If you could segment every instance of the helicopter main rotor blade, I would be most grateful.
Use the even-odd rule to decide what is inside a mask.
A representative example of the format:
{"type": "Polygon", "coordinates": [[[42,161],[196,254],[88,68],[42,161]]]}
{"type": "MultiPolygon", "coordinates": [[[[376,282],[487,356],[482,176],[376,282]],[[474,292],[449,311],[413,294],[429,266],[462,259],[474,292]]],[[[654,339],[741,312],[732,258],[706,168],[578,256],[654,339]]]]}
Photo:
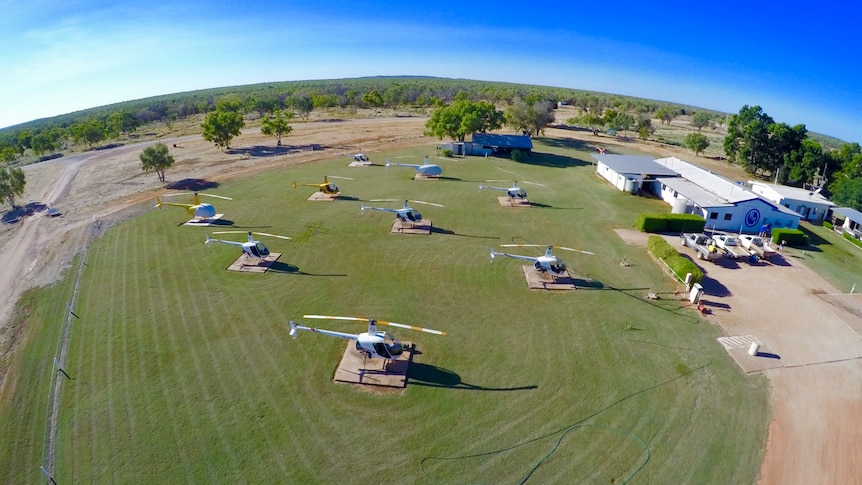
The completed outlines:
{"type": "Polygon", "coordinates": [[[408,200],[411,202],[423,204],[440,207],[445,207],[441,204],[440,204],[428,202],[417,200],[408,200]]]}
{"type": "MultiPolygon", "coordinates": [[[[429,333],[440,335],[446,335],[446,332],[420,327],[394,322],[374,320],[375,323],[385,325],[429,333]]],[[[303,318],[320,319],[342,320],[353,321],[369,322],[373,319],[357,317],[332,316],[322,315],[303,315],[303,318]]]]}
{"type": "Polygon", "coordinates": [[[554,248],[571,251],[578,252],[591,255],[594,255],[594,253],[587,251],[577,249],[573,248],[557,246],[553,246],[554,248]]]}
{"type": "Polygon", "coordinates": [[[284,236],[267,233],[257,232],[252,232],[252,234],[272,237],[290,240],[291,238],[287,236],[284,236]]]}
{"type": "Polygon", "coordinates": [[[331,175],[327,177],[329,178],[340,179],[350,180],[354,180],[353,178],[337,176],[336,176],[331,175]]]}
{"type": "Polygon", "coordinates": [[[218,198],[226,200],[233,200],[233,199],[229,197],[212,194],[202,193],[198,193],[198,195],[203,196],[218,198]]]}
{"type": "Polygon", "coordinates": [[[248,231],[243,231],[233,230],[231,231],[216,231],[211,233],[214,234],[228,234],[235,233],[248,234],[248,231]]]}
{"type": "Polygon", "coordinates": [[[526,181],[520,181],[521,183],[533,185],[544,187],[546,186],[543,184],[526,181]]]}
{"type": "Polygon", "coordinates": [[[402,200],[400,199],[372,199],[368,201],[379,202],[392,202],[402,200]]]}

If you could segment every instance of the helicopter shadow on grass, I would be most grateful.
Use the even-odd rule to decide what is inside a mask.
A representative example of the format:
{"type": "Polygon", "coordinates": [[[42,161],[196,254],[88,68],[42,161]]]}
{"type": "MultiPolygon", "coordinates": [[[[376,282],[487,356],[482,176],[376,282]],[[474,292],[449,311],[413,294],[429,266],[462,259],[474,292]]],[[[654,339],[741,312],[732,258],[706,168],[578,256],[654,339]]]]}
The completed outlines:
{"type": "Polygon", "coordinates": [[[174,190],[181,190],[194,191],[196,192],[204,190],[217,188],[220,184],[217,182],[196,178],[187,178],[167,184],[166,188],[174,190]]]}
{"type": "Polygon", "coordinates": [[[427,364],[411,362],[407,371],[407,385],[413,385],[453,389],[481,391],[509,391],[530,390],[537,389],[538,385],[532,385],[513,387],[487,387],[463,382],[460,375],[450,370],[427,364]]]}
{"type": "Polygon", "coordinates": [[[592,165],[590,162],[576,158],[540,152],[533,152],[529,157],[519,162],[528,165],[532,165],[555,168],[563,168],[580,167],[592,165]]]}
{"type": "Polygon", "coordinates": [[[273,272],[287,274],[292,274],[306,276],[337,277],[346,277],[346,274],[322,274],[308,273],[300,270],[298,266],[287,263],[277,261],[269,265],[268,272],[273,272]]]}
{"type": "Polygon", "coordinates": [[[362,199],[352,196],[338,195],[335,200],[344,201],[363,201],[362,199]]]}
{"type": "Polygon", "coordinates": [[[545,209],[569,210],[583,210],[583,207],[558,207],[546,204],[534,202],[530,202],[530,207],[534,208],[545,209]]]}
{"type": "Polygon", "coordinates": [[[492,239],[499,240],[499,237],[491,236],[473,235],[463,234],[457,233],[451,230],[446,229],[434,226],[430,228],[431,233],[435,234],[450,235],[455,236],[475,238],[492,239]]]}
{"type": "Polygon", "coordinates": [[[2,217],[2,223],[7,224],[12,224],[18,222],[23,217],[31,216],[35,213],[45,211],[48,207],[46,204],[38,202],[30,202],[23,206],[15,206],[14,209],[6,213],[2,217]]]}

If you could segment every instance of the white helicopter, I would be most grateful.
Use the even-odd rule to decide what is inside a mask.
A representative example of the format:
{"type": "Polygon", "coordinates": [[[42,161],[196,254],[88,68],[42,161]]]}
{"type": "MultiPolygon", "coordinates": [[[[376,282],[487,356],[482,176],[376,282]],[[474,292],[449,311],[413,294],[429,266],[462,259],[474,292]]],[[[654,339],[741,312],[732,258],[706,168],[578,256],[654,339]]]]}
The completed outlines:
{"type": "MultiPolygon", "coordinates": [[[[595,253],[567,247],[548,245],[544,256],[533,257],[500,252],[496,252],[493,248],[489,248],[492,263],[496,256],[504,256],[512,258],[525,260],[533,262],[535,267],[538,271],[556,276],[564,275],[566,271],[566,266],[564,262],[552,254],[552,248],[584,253],[592,255],[595,253]]],[[[530,244],[505,244],[500,247],[541,247],[544,245],[530,244]]]]}
{"type": "MultiPolygon", "coordinates": [[[[266,233],[248,231],[248,242],[242,242],[218,239],[212,238],[207,234],[205,243],[208,247],[213,243],[221,243],[240,247],[243,253],[258,260],[264,258],[270,254],[270,251],[264,243],[253,238],[253,234],[258,235],[273,237],[290,240],[290,237],[266,233]]],[[[212,234],[217,234],[242,233],[245,231],[217,231],[212,234]]]]}
{"type": "MultiPolygon", "coordinates": [[[[389,212],[395,213],[397,218],[406,223],[414,223],[421,222],[423,215],[409,206],[409,202],[424,204],[439,207],[444,207],[443,205],[439,204],[415,200],[404,200],[404,207],[400,209],[394,209],[370,206],[366,206],[364,203],[360,206],[362,214],[367,209],[389,212]]],[[[393,201],[396,199],[375,199],[371,202],[389,201],[393,201]]]]}
{"type": "Polygon", "coordinates": [[[442,168],[437,165],[429,163],[427,155],[422,165],[414,164],[393,163],[386,159],[386,167],[393,166],[402,166],[411,167],[415,169],[418,174],[426,176],[438,176],[442,174],[442,168]]]}
{"type": "Polygon", "coordinates": [[[516,199],[526,199],[527,195],[526,191],[522,188],[518,186],[518,182],[514,180],[513,186],[510,188],[491,186],[479,184],[479,189],[486,189],[484,188],[506,191],[509,198],[516,199]]]}
{"type": "MultiPolygon", "coordinates": [[[[157,196],[157,201],[156,208],[160,208],[164,205],[181,207],[185,208],[190,215],[195,218],[206,219],[210,219],[216,217],[216,209],[210,204],[200,202],[199,196],[204,196],[218,198],[226,200],[233,200],[232,198],[217,195],[194,192],[193,204],[189,204],[162,202],[161,198],[157,196]]],[[[180,193],[176,194],[168,194],[162,197],[169,197],[187,195],[189,193],[180,193]]]]}
{"type": "Polygon", "coordinates": [[[440,335],[446,335],[445,332],[426,328],[413,326],[394,322],[380,321],[368,318],[318,315],[303,315],[303,318],[316,319],[342,320],[368,322],[368,331],[358,334],[353,334],[333,331],[304,326],[291,321],[289,322],[291,327],[290,336],[296,339],[298,330],[307,331],[344,339],[355,341],[356,350],[363,354],[364,358],[379,358],[387,360],[394,360],[404,352],[404,346],[396,338],[387,332],[377,330],[377,325],[385,325],[440,335]]]}

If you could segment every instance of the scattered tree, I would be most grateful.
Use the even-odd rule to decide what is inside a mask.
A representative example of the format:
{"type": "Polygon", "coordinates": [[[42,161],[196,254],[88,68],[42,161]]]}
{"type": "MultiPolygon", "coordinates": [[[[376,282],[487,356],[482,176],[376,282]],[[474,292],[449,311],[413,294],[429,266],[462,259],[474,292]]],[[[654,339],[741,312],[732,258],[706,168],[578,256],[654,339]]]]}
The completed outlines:
{"type": "Polygon", "coordinates": [[[157,144],[146,147],[140,155],[140,159],[142,163],[142,170],[146,172],[151,170],[155,170],[160,182],[165,183],[165,170],[174,164],[174,158],[170,154],[166,145],[158,142],[157,144]]]}
{"type": "Polygon", "coordinates": [[[670,124],[673,119],[677,116],[678,110],[667,105],[663,105],[656,111],[655,115],[657,119],[661,120],[663,124],[670,124]]]}
{"type": "Polygon", "coordinates": [[[4,164],[0,168],[0,197],[10,204],[13,210],[15,209],[15,199],[23,194],[26,183],[25,174],[21,168],[11,168],[4,164]]]}
{"type": "Polygon", "coordinates": [[[361,97],[362,102],[367,106],[373,108],[383,106],[384,102],[382,95],[376,90],[372,90],[367,93],[361,97]]]}
{"type": "Polygon", "coordinates": [[[703,111],[699,111],[694,113],[691,118],[690,124],[694,127],[699,131],[704,127],[709,126],[711,121],[709,113],[703,111]]]}
{"type": "Polygon", "coordinates": [[[685,146],[693,150],[696,155],[701,155],[710,144],[710,142],[707,137],[703,134],[699,133],[690,133],[685,136],[684,142],[685,146]]]}
{"type": "Polygon", "coordinates": [[[203,124],[203,138],[208,141],[214,142],[216,146],[226,149],[230,148],[230,142],[234,137],[239,135],[241,130],[245,123],[243,117],[240,113],[233,111],[226,111],[219,109],[207,115],[203,124]]]}
{"type": "Polygon", "coordinates": [[[439,108],[435,111],[426,123],[426,134],[440,138],[448,137],[458,141],[463,141],[468,133],[479,132],[485,132],[501,128],[505,120],[504,114],[496,110],[492,104],[486,101],[473,102],[463,98],[456,100],[453,104],[439,108]]]}
{"type": "Polygon", "coordinates": [[[292,132],[292,127],[288,121],[294,117],[294,113],[291,111],[276,110],[272,116],[268,117],[264,117],[261,121],[261,132],[267,136],[274,136],[277,140],[277,146],[281,146],[282,136],[286,135],[292,132]]]}
{"type": "Polygon", "coordinates": [[[756,173],[757,169],[762,169],[769,154],[769,127],[774,123],[773,119],[763,112],[761,107],[744,105],[737,115],[732,115],[728,123],[728,132],[723,143],[725,153],[730,161],[741,164],[749,172],[756,173]]]}

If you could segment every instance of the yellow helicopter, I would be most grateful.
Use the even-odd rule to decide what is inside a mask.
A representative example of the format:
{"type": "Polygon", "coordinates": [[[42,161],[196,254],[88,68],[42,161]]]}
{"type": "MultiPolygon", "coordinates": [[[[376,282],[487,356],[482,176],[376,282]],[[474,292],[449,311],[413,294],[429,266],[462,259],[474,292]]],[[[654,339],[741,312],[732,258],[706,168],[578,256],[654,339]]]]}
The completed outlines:
{"type": "MultiPolygon", "coordinates": [[[[206,203],[201,203],[199,196],[204,196],[218,198],[226,200],[233,200],[232,198],[218,195],[194,192],[193,204],[188,204],[168,202],[162,202],[161,197],[157,197],[157,201],[156,208],[162,208],[162,206],[175,206],[185,208],[191,217],[203,220],[211,219],[216,217],[216,211],[213,205],[206,203]]],[[[188,193],[180,193],[176,194],[168,194],[162,197],[170,197],[188,195],[188,193]]]]}
{"type": "MultiPolygon", "coordinates": [[[[292,185],[295,189],[299,186],[304,186],[317,187],[319,191],[325,194],[332,195],[336,195],[340,193],[338,186],[329,182],[328,176],[324,176],[324,180],[322,184],[299,183],[295,180],[292,185]]],[[[332,176],[331,178],[350,180],[354,180],[352,178],[332,176]]]]}

